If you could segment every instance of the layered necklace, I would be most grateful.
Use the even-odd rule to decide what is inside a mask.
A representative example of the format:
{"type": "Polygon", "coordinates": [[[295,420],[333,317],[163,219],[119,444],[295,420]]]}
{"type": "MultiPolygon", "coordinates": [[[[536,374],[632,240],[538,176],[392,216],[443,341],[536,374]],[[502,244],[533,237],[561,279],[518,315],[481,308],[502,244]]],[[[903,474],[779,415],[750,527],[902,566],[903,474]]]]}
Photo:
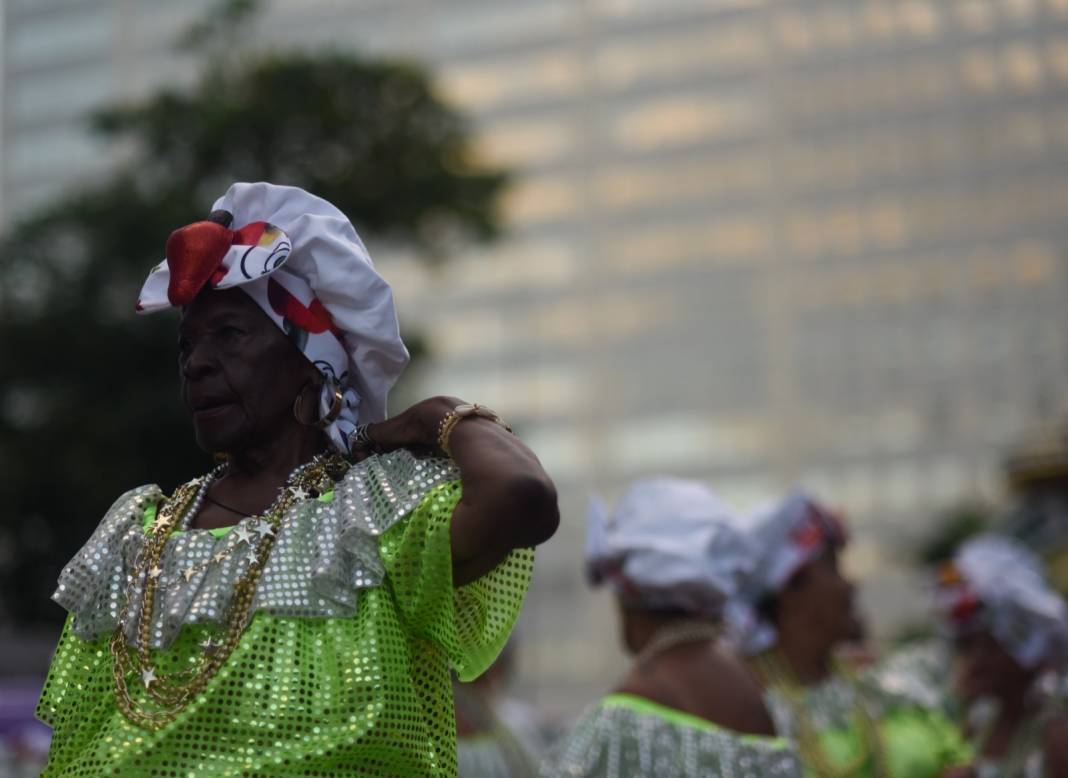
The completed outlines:
{"type": "Polygon", "coordinates": [[[329,491],[348,469],[348,463],[338,455],[320,455],[292,471],[273,503],[256,521],[253,529],[241,525],[234,530],[240,539],[202,564],[189,567],[179,573],[188,581],[213,564],[221,563],[246,542],[248,550],[248,569],[235,581],[233,593],[218,634],[209,634],[199,645],[202,650],[188,668],[164,674],[154,665],[150,654],[153,608],[162,573],[161,560],[168,541],[175,530],[189,528],[203,504],[209,488],[225,467],[221,465],[206,475],[182,485],[160,508],[155,521],[147,531],[131,572],[130,585],[110,645],[114,660],[113,671],[118,708],[129,721],[144,728],[156,729],[173,720],[207,685],[231,654],[252,617],[253,604],[260,577],[269,557],[283,517],[292,505],[311,496],[329,491]],[[139,605],[134,648],[128,646],[124,630],[131,608],[136,601],[139,605]],[[128,683],[131,678],[143,686],[147,700],[141,703],[131,698],[128,683]]]}
{"type": "Polygon", "coordinates": [[[652,659],[670,649],[680,645],[692,643],[719,640],[722,630],[719,625],[705,621],[695,620],[679,621],[657,630],[647,643],[635,657],[635,663],[640,666],[646,664],[652,659]]]}
{"type": "Polygon", "coordinates": [[[887,778],[890,774],[886,753],[878,723],[872,717],[866,706],[857,680],[851,672],[836,664],[834,669],[836,674],[852,687],[853,697],[852,714],[860,740],[861,752],[847,763],[836,763],[826,753],[822,745],[819,732],[808,713],[805,698],[805,689],[785,661],[768,652],[755,659],[756,670],[767,686],[780,693],[786,701],[796,726],[795,735],[801,760],[807,768],[821,778],[848,778],[857,774],[870,763],[872,778],[887,778]]]}

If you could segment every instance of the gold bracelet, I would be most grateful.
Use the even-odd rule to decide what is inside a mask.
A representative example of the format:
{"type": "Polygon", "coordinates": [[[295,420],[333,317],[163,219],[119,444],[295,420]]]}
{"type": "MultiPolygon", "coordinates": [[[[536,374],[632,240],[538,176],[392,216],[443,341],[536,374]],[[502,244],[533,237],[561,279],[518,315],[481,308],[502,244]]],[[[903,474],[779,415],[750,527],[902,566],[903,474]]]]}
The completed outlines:
{"type": "Polygon", "coordinates": [[[440,449],[450,458],[452,457],[449,441],[453,430],[458,423],[465,419],[474,417],[485,418],[498,424],[509,432],[513,431],[496,412],[484,406],[477,404],[461,403],[444,416],[439,425],[437,441],[440,449]]]}

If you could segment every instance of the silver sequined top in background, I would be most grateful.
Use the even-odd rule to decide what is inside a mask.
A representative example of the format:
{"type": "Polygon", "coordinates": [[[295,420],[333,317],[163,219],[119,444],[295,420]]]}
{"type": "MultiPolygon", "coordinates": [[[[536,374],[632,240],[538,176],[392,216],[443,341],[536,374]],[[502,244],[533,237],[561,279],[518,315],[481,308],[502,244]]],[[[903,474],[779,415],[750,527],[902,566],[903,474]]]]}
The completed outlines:
{"type": "Polygon", "coordinates": [[[617,695],[610,695],[585,714],[554,750],[556,755],[542,766],[541,778],[630,778],[649,776],[662,778],[802,778],[802,767],[793,749],[782,739],[735,733],[707,722],[707,726],[691,726],[621,704],[616,704],[617,695]]]}

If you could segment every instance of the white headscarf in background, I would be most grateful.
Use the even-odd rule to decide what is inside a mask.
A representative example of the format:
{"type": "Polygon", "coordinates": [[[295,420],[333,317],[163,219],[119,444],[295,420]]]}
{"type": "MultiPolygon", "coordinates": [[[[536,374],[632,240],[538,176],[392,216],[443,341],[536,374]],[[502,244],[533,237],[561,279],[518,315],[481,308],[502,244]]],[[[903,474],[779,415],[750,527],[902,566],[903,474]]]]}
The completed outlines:
{"type": "Polygon", "coordinates": [[[980,629],[987,629],[999,644],[1024,668],[1035,669],[1047,664],[1061,668],[1068,657],[1068,607],[1063,599],[1047,582],[1040,561],[1024,546],[1011,538],[985,533],[963,543],[952,561],[941,568],[936,595],[936,607],[951,635],[959,637],[980,629]]]}
{"type": "Polygon", "coordinates": [[[358,423],[376,422],[385,419],[387,394],[409,360],[400,335],[391,289],[378,273],[350,221],[334,205],[299,188],[262,183],[235,183],[212,207],[232,214],[232,229],[210,221],[197,222],[175,231],[167,242],[166,259],[152,270],[141,292],[136,308],[142,314],[188,305],[204,287],[220,289],[236,287],[247,293],[326,378],[320,402],[320,415],[324,417],[335,403],[335,391],[342,395],[341,413],[325,430],[335,450],[349,454],[349,438],[358,423]]]}
{"type": "Polygon", "coordinates": [[[727,615],[733,639],[744,653],[755,654],[771,648],[778,639],[774,625],[759,613],[758,606],[765,600],[777,594],[802,567],[831,548],[842,548],[849,539],[843,520],[836,514],[821,505],[803,491],[795,490],[784,499],[764,505],[742,520],[755,554],[751,573],[744,582],[738,595],[729,605],[727,615]]]}
{"type": "Polygon", "coordinates": [[[729,508],[702,483],[669,477],[643,479],[634,483],[610,514],[600,499],[592,500],[588,513],[586,559],[589,578],[594,585],[609,584],[627,605],[653,610],[675,609],[713,619],[721,618],[724,604],[736,593],[741,577],[747,573],[753,555],[743,534],[737,530],[729,508]]]}

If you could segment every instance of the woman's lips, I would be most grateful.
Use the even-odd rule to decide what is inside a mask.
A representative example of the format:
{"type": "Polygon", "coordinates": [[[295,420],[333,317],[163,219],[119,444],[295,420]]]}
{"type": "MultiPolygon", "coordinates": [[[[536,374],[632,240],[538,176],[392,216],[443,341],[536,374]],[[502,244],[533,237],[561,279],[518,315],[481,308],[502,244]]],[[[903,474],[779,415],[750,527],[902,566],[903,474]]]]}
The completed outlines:
{"type": "Polygon", "coordinates": [[[193,411],[193,417],[199,420],[208,419],[216,416],[221,415],[231,408],[233,404],[229,402],[221,402],[215,404],[203,406],[193,411]]]}

